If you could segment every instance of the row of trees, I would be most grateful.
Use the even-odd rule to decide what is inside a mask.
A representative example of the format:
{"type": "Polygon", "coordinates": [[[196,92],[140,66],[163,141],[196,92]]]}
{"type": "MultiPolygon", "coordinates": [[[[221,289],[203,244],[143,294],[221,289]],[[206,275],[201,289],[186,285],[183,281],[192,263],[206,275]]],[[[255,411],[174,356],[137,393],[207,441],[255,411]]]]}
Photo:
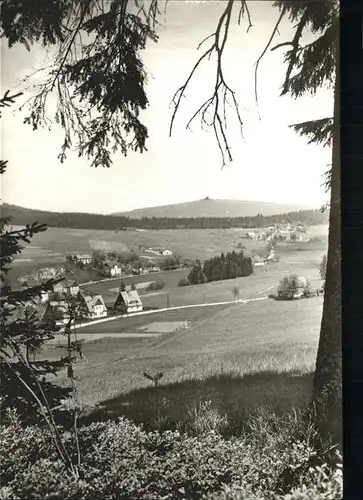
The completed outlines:
{"type": "Polygon", "coordinates": [[[252,217],[212,217],[178,218],[167,217],[159,218],[154,217],[148,218],[132,219],[127,217],[79,213],[54,213],[43,211],[24,209],[10,205],[4,205],[3,210],[5,215],[11,217],[14,224],[23,225],[35,220],[42,221],[50,227],[58,227],[84,229],[103,229],[121,231],[125,228],[134,229],[158,230],[165,229],[212,229],[240,227],[247,229],[257,227],[266,227],[276,224],[288,223],[293,224],[301,222],[308,226],[328,223],[327,214],[317,210],[311,210],[268,216],[260,214],[252,217]]]}
{"type": "Polygon", "coordinates": [[[239,278],[251,275],[253,272],[253,263],[251,257],[245,257],[243,251],[237,252],[233,251],[226,254],[223,253],[219,256],[214,257],[204,262],[203,267],[199,260],[194,264],[189,274],[187,279],[190,284],[200,284],[208,282],[239,278]]]}

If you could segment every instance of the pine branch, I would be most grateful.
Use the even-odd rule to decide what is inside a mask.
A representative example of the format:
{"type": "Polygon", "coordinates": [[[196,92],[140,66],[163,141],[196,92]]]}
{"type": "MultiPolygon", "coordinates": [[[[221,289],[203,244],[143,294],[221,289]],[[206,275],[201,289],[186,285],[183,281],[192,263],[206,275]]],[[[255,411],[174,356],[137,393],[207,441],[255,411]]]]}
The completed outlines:
{"type": "Polygon", "coordinates": [[[296,133],[301,136],[308,136],[309,138],[308,144],[320,144],[324,147],[328,146],[329,148],[332,144],[333,140],[333,118],[322,118],[324,119],[313,120],[297,124],[289,125],[289,127],[293,128],[296,133]]]}

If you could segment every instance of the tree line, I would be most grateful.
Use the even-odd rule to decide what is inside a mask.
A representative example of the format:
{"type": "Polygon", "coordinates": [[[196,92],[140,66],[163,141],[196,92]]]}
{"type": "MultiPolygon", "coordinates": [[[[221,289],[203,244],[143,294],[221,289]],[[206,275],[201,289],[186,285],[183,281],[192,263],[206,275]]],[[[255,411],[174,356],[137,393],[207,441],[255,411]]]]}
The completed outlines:
{"type": "Polygon", "coordinates": [[[11,224],[18,225],[26,225],[37,221],[45,224],[49,227],[57,227],[81,229],[92,229],[97,230],[101,229],[119,231],[139,229],[153,230],[172,229],[226,229],[238,227],[247,229],[257,227],[270,226],[276,224],[288,223],[292,224],[300,222],[308,226],[328,223],[328,213],[317,210],[307,210],[267,216],[260,214],[251,217],[203,217],[189,218],[157,217],[133,219],[125,216],[118,216],[82,213],[62,213],[28,209],[13,205],[3,204],[2,211],[5,217],[11,217],[11,224]]]}
{"type": "Polygon", "coordinates": [[[199,260],[194,264],[187,278],[190,284],[201,284],[209,282],[236,278],[248,276],[253,273],[253,265],[251,257],[245,257],[243,251],[237,252],[233,251],[226,254],[222,253],[220,256],[216,256],[204,262],[203,267],[199,260]]]}

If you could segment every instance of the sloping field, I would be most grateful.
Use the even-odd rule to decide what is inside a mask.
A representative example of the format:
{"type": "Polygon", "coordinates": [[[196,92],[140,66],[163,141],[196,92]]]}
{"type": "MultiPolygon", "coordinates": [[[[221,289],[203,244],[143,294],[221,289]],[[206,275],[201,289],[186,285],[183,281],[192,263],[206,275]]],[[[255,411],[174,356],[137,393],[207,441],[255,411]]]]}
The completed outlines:
{"type": "MultiPolygon", "coordinates": [[[[158,371],[164,372],[163,382],[167,384],[193,379],[200,379],[223,373],[232,373],[240,375],[271,370],[275,372],[294,371],[306,373],[313,369],[316,355],[322,308],[322,298],[311,299],[291,302],[278,302],[271,300],[260,301],[247,304],[234,304],[229,307],[218,310],[205,310],[208,315],[187,331],[176,334],[141,351],[130,357],[111,361],[97,366],[80,364],[77,369],[79,377],[79,385],[84,403],[93,403],[111,398],[149,385],[142,374],[145,370],[151,373],[158,371]]],[[[145,324],[150,322],[150,317],[144,317],[145,324]]]]}
{"type": "MultiPolygon", "coordinates": [[[[324,252],[323,250],[313,250],[309,252],[296,252],[292,255],[283,255],[280,262],[271,264],[263,267],[255,268],[253,275],[242,278],[212,282],[207,284],[182,287],[178,287],[178,283],[181,278],[187,277],[189,270],[185,269],[175,272],[168,272],[145,276],[124,279],[125,284],[147,282],[161,280],[165,281],[165,287],[156,294],[148,291],[145,287],[138,290],[142,299],[144,306],[162,308],[169,306],[176,307],[191,304],[213,303],[234,300],[233,288],[237,287],[240,291],[239,299],[244,299],[267,295],[275,290],[280,279],[292,272],[307,277],[315,288],[320,287],[320,279],[318,269],[318,265],[324,252]]],[[[96,293],[101,293],[106,301],[111,302],[117,295],[118,280],[86,286],[85,288],[96,293]]]]}

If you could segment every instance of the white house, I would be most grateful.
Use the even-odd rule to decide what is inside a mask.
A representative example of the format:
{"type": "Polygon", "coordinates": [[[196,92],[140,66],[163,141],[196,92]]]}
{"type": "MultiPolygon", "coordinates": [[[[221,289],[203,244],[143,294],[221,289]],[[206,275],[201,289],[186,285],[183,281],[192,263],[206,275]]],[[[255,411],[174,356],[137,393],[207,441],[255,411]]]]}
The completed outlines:
{"type": "Polygon", "coordinates": [[[128,291],[121,291],[118,296],[115,303],[114,308],[116,309],[124,307],[127,313],[137,312],[141,312],[143,310],[143,306],[141,300],[137,291],[135,290],[130,290],[128,291]]]}
{"type": "Polygon", "coordinates": [[[49,301],[49,292],[45,290],[42,290],[40,293],[40,302],[43,304],[49,301]]]}
{"type": "Polygon", "coordinates": [[[65,280],[63,284],[63,291],[66,293],[68,293],[73,296],[77,296],[77,293],[78,295],[80,289],[78,284],[73,280],[65,280]]]}
{"type": "Polygon", "coordinates": [[[79,254],[75,256],[77,261],[80,262],[81,262],[85,265],[91,264],[92,260],[92,256],[88,254],[79,254]]]}
{"type": "Polygon", "coordinates": [[[172,256],[172,251],[168,250],[170,249],[166,249],[162,251],[162,255],[165,256],[172,256]]]}
{"type": "Polygon", "coordinates": [[[62,293],[60,294],[67,293],[68,293],[73,296],[77,296],[77,293],[78,295],[80,289],[78,284],[73,280],[67,280],[65,279],[53,285],[53,292],[62,293]]]}
{"type": "Polygon", "coordinates": [[[107,308],[103,299],[101,295],[97,294],[97,295],[82,295],[83,305],[83,315],[88,319],[92,319],[101,318],[107,316],[107,308]]]}
{"type": "Polygon", "coordinates": [[[108,261],[104,262],[103,267],[105,274],[106,275],[110,277],[118,277],[122,275],[122,269],[119,263],[112,261],[108,261]]]}
{"type": "Polygon", "coordinates": [[[278,237],[283,240],[286,241],[291,241],[291,231],[289,230],[280,230],[278,233],[278,237]]]}

